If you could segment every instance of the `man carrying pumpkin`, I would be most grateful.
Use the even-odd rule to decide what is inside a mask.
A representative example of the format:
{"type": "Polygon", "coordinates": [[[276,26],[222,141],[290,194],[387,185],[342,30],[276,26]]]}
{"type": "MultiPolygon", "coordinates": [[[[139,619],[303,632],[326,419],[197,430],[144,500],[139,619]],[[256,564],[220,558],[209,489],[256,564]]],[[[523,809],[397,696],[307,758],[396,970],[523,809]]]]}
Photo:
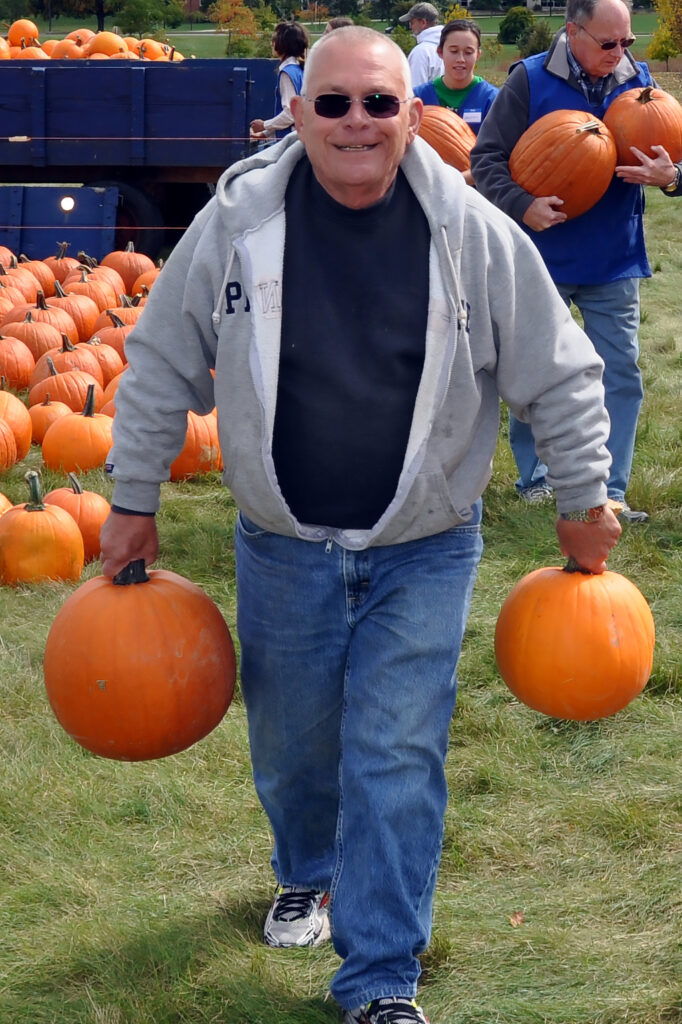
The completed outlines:
{"type": "Polygon", "coordinates": [[[103,571],[112,577],[132,558],[156,559],[159,488],[184,440],[187,411],[217,408],[225,479],[240,510],[235,531],[241,682],[248,717],[254,782],[273,829],[276,894],[265,924],[265,942],[274,947],[314,945],[330,937],[342,962],[330,986],[346,1024],[426,1024],[415,999],[421,953],[428,945],[447,794],[444,765],[456,690],[456,666],[481,547],[481,495],[490,476],[499,423],[499,395],[520,413],[530,378],[538,391],[532,413],[540,450],[552,469],[561,517],[557,527],[563,551],[598,573],[621,530],[606,502],[608,420],[603,406],[602,363],[557,294],[538,254],[523,232],[474,191],[417,134],[423,104],[412,95],[407,59],[393,42],[369,28],[344,27],[325,36],[310,50],[302,94],[292,100],[297,134],[225,171],[216,192],[169,258],[126,347],[130,365],[119,387],[109,470],[115,479],[113,510],[102,531],[103,571]]]}
{"type": "MultiPolygon", "coordinates": [[[[565,303],[575,303],[583,317],[585,330],[605,364],[604,384],[611,425],[608,448],[613,459],[607,486],[610,505],[626,522],[646,522],[647,513],[630,509],[625,494],[630,477],[638,416],[643,395],[641,375],[638,365],[639,279],[651,275],[644,242],[642,185],[659,185],[668,194],[681,195],[680,172],[661,145],[657,147],[654,159],[642,153],[637,168],[621,166],[604,196],[589,211],[569,221],[562,211],[562,200],[554,195],[534,197],[512,180],[508,162],[515,144],[527,128],[545,114],[558,110],[586,110],[601,120],[612,101],[624,91],[653,84],[646,64],[636,62],[628,52],[636,37],[632,35],[629,3],[624,0],[567,0],[565,27],[557,34],[548,52],[529,57],[514,65],[480,130],[471,156],[472,172],[477,190],[524,227],[536,245],[565,303]]],[[[522,497],[533,503],[551,497],[552,487],[529,422],[535,396],[530,381],[522,412],[510,416],[510,441],[520,475],[516,486],[522,497]]]]}

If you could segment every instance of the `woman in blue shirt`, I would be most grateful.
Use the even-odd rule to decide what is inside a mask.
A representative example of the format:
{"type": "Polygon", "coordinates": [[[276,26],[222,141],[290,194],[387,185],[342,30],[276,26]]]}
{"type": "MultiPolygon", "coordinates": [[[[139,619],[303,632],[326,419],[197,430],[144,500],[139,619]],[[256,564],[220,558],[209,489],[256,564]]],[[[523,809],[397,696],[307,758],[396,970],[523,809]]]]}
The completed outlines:
{"type": "Polygon", "coordinates": [[[293,95],[300,94],[303,75],[303,63],[309,43],[309,37],[305,28],[296,22],[282,22],[276,26],[272,39],[273,52],[280,62],[277,71],[277,82],[275,92],[275,105],[274,116],[268,120],[256,119],[250,123],[250,135],[252,139],[269,139],[280,138],[289,133],[294,122],[290,109],[290,101],[293,95]]]}
{"type": "Polygon", "coordinates": [[[474,73],[475,66],[481,54],[481,32],[477,23],[469,19],[458,19],[449,22],[443,27],[437,51],[444,64],[444,74],[434,80],[415,87],[414,92],[427,105],[442,106],[453,110],[466,121],[476,135],[498,91],[496,87],[474,73]]]}

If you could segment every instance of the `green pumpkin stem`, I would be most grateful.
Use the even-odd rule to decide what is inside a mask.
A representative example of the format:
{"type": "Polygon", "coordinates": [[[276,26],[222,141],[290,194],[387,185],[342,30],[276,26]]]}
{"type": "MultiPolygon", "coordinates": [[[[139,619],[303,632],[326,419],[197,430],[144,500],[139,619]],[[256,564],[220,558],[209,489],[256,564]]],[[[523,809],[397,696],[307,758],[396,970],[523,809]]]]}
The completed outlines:
{"type": "Polygon", "coordinates": [[[25,508],[27,512],[38,511],[44,511],[46,507],[44,503],[40,475],[34,470],[28,470],[24,477],[29,487],[30,496],[25,508]]]}
{"type": "Polygon", "coordinates": [[[127,585],[147,582],[151,579],[146,572],[144,559],[133,560],[113,578],[114,585],[127,585]]]}

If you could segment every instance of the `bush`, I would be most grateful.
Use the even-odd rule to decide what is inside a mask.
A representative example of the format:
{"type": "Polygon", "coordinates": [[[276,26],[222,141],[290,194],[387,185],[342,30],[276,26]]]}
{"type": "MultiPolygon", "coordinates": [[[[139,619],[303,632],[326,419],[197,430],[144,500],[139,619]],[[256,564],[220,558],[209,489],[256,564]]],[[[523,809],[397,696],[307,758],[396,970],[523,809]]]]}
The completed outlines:
{"type": "Polygon", "coordinates": [[[391,33],[391,38],[403,51],[407,55],[416,44],[416,41],[413,35],[404,26],[399,24],[391,33]]]}
{"type": "Polygon", "coordinates": [[[553,29],[548,21],[539,21],[533,26],[528,34],[520,38],[518,42],[519,51],[522,59],[538,53],[542,53],[548,50],[554,36],[553,29]]]}
{"type": "Polygon", "coordinates": [[[525,7],[515,6],[510,9],[500,23],[498,33],[498,41],[503,44],[518,44],[519,40],[525,38],[532,31],[535,19],[533,13],[525,7]]]}

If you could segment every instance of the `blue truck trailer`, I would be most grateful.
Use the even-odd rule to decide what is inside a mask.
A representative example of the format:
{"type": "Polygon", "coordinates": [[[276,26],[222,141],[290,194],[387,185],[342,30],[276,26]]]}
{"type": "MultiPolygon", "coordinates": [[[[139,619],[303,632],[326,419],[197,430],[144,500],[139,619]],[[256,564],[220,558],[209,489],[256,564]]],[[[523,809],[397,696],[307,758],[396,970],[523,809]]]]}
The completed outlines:
{"type": "Polygon", "coordinates": [[[109,60],[0,61],[0,244],[38,259],[54,253],[61,242],[69,241],[69,254],[82,249],[96,258],[133,240],[135,248],[154,256],[177,239],[209,197],[211,189],[225,167],[250,154],[254,144],[248,141],[250,120],[272,115],[276,60],[226,59],[188,59],[176,62],[109,60]]]}

